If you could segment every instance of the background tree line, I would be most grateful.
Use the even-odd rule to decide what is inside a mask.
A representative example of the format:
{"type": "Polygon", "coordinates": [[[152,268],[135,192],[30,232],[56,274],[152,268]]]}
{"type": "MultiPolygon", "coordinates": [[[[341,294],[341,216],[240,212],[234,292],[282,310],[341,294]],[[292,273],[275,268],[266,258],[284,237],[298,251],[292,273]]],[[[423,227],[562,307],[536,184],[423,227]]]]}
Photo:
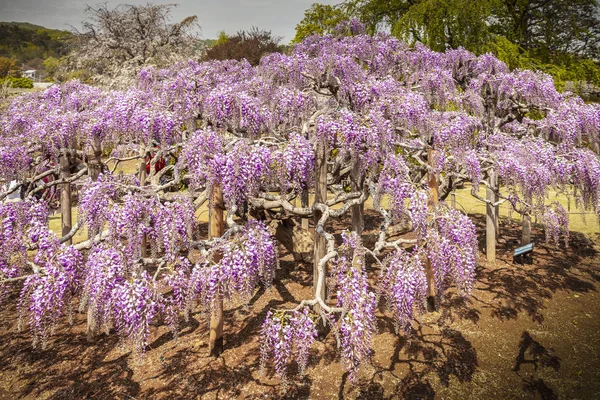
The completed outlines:
{"type": "MultiPolygon", "coordinates": [[[[600,93],[600,9],[596,0],[483,0],[479,1],[457,0],[346,0],[336,6],[314,3],[297,26],[292,45],[312,34],[331,33],[342,20],[357,18],[364,24],[368,32],[387,31],[411,44],[421,42],[437,51],[461,47],[478,54],[491,52],[511,68],[537,69],[551,74],[560,90],[572,90],[588,99],[599,100],[600,93]]],[[[221,32],[216,40],[200,38],[196,16],[191,16],[173,24],[168,16],[173,5],[148,5],[121,5],[112,9],[104,5],[87,9],[87,19],[83,24],[83,30],[71,32],[48,29],[27,23],[0,23],[0,76],[18,76],[22,67],[41,70],[51,80],[63,81],[78,77],[85,82],[111,86],[126,84],[143,66],[152,65],[163,68],[177,61],[189,59],[246,59],[253,65],[257,65],[263,55],[274,52],[287,52],[288,46],[281,45],[281,39],[269,31],[256,28],[231,34],[221,32]]]]}
{"type": "Polygon", "coordinates": [[[311,34],[331,33],[336,25],[343,19],[357,18],[364,24],[369,32],[386,31],[412,44],[422,42],[435,51],[463,47],[477,54],[491,52],[507,64],[510,68],[539,69],[552,75],[559,88],[586,92],[597,99],[600,82],[600,8],[596,0],[409,0],[347,0],[334,6],[315,3],[306,11],[303,20],[296,26],[296,35],[293,42],[299,42],[311,34]],[[597,87],[590,90],[589,84],[597,87]]]}
{"type": "Polygon", "coordinates": [[[0,78],[9,77],[20,77],[21,69],[29,69],[44,70],[46,75],[51,75],[55,72],[61,58],[69,52],[72,35],[69,31],[50,29],[40,26],[22,22],[0,22],[0,78]]]}

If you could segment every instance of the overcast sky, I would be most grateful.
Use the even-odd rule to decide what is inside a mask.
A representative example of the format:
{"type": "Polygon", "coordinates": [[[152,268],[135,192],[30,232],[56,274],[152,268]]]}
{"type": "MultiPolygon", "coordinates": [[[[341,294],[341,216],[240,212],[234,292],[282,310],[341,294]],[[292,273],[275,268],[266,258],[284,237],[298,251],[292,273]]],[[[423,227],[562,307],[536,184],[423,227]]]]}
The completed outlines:
{"type": "MultiPolygon", "coordinates": [[[[216,38],[218,32],[224,30],[228,33],[234,33],[242,29],[247,30],[253,26],[272,31],[274,35],[283,37],[283,44],[288,42],[294,37],[296,24],[302,19],[304,11],[314,2],[325,4],[336,4],[342,0],[225,0],[218,1],[200,0],[174,0],[172,1],[150,1],[155,4],[162,3],[177,3],[178,5],[172,12],[173,22],[177,22],[190,15],[197,15],[203,38],[216,38]]],[[[55,29],[69,29],[71,24],[79,29],[81,22],[85,19],[84,10],[86,4],[95,5],[104,1],[46,0],[0,0],[0,21],[8,21],[27,22],[55,29]]],[[[122,0],[124,1],[105,1],[110,6],[115,6],[121,3],[132,4],[145,4],[149,1],[122,0]]]]}

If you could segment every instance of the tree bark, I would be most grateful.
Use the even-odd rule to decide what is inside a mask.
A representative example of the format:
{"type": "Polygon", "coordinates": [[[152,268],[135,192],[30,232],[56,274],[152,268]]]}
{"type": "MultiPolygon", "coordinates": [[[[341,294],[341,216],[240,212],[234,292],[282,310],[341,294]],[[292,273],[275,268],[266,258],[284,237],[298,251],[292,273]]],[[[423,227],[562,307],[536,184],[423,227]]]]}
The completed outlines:
{"type": "MultiPolygon", "coordinates": [[[[221,297],[216,303],[211,314],[210,324],[209,345],[210,356],[217,357],[223,352],[224,345],[223,332],[223,301],[221,297]]],[[[209,217],[210,224],[209,227],[209,234],[210,238],[223,236],[224,230],[224,206],[222,190],[221,186],[215,185],[212,189],[212,199],[209,217]]],[[[220,256],[216,255],[213,261],[218,263],[220,256]]]]}
{"type": "Polygon", "coordinates": [[[287,219],[283,220],[274,220],[269,224],[270,231],[277,241],[283,245],[293,256],[295,261],[300,262],[310,263],[313,261],[314,251],[314,237],[310,232],[294,224],[291,219],[287,219]]]}
{"type": "MultiPolygon", "coordinates": [[[[500,220],[500,206],[498,205],[496,206],[495,207],[495,236],[496,242],[497,244],[499,239],[500,233],[500,228],[499,224],[500,220]]],[[[495,200],[493,201],[497,202],[499,200],[497,195],[496,197],[495,195],[495,200]]]]}
{"type": "MultiPolygon", "coordinates": [[[[306,188],[302,190],[301,195],[301,206],[304,207],[308,207],[309,203],[309,192],[307,188],[306,188]]],[[[302,218],[301,221],[301,225],[302,229],[307,230],[309,229],[309,219],[307,218],[302,218]]]]}
{"type": "Polygon", "coordinates": [[[528,214],[523,216],[522,221],[522,233],[521,244],[522,246],[531,243],[531,216],[528,214]]]}
{"type": "MultiPolygon", "coordinates": [[[[71,193],[71,187],[70,183],[64,183],[60,185],[61,187],[60,199],[61,209],[61,215],[62,237],[69,233],[72,227],[71,193]]],[[[68,179],[70,176],[70,160],[66,151],[63,151],[59,159],[60,169],[60,175],[61,179],[68,179]]],[[[72,239],[68,239],[65,243],[67,245],[72,245],[72,239]]]]}
{"type": "MultiPolygon", "coordinates": [[[[351,207],[352,216],[352,230],[359,235],[361,235],[364,229],[364,203],[355,205],[351,207]]],[[[360,179],[359,163],[355,161],[351,175],[351,188],[354,193],[361,190],[359,179],[360,179]]]]}
{"type": "MultiPolygon", "coordinates": [[[[91,154],[88,154],[88,173],[92,181],[97,181],[102,169],[102,161],[101,159],[102,151],[100,138],[96,136],[93,139],[91,154]]],[[[87,319],[87,338],[88,342],[94,342],[99,330],[92,312],[91,304],[88,304],[87,319]]],[[[93,239],[94,232],[88,232],[88,239],[93,239]]]]}
{"type": "MultiPolygon", "coordinates": [[[[496,207],[486,202],[486,257],[489,262],[496,262],[496,234],[497,220],[496,207]]],[[[490,172],[489,183],[491,187],[486,187],[486,199],[492,202],[496,202],[496,196],[493,188],[495,188],[495,174],[493,170],[490,172]]]]}
{"type": "MultiPolygon", "coordinates": [[[[427,299],[428,309],[433,312],[436,308],[435,299],[436,294],[435,287],[435,281],[433,269],[430,261],[428,258],[425,267],[428,290],[427,291],[427,299]]],[[[429,169],[428,176],[428,184],[430,191],[428,199],[428,208],[431,213],[437,206],[439,201],[439,188],[436,175],[429,169]]],[[[433,168],[434,151],[431,147],[428,151],[428,165],[433,168]]],[[[431,217],[427,217],[429,222],[431,217]]]]}
{"type": "Polygon", "coordinates": [[[88,155],[88,172],[90,177],[93,181],[97,181],[98,177],[102,171],[102,162],[101,158],[102,154],[101,139],[97,136],[93,137],[92,149],[92,153],[88,155]]]}
{"type": "MultiPolygon", "coordinates": [[[[142,187],[146,184],[146,178],[147,174],[146,170],[145,149],[143,145],[140,150],[140,156],[141,156],[139,168],[138,178],[142,187]]],[[[142,239],[140,254],[141,257],[148,257],[147,244],[147,238],[145,234],[142,239]]]]}
{"type": "Polygon", "coordinates": [[[144,186],[146,180],[147,174],[146,170],[145,149],[142,145],[142,147],[140,150],[140,157],[141,157],[138,177],[141,186],[144,186]]]}
{"type": "MultiPolygon", "coordinates": [[[[316,161],[315,172],[315,196],[313,204],[320,203],[325,203],[327,198],[327,162],[328,154],[327,145],[324,144],[316,161]]],[[[326,284],[322,285],[320,293],[316,293],[318,278],[318,263],[326,254],[327,243],[325,238],[318,234],[316,228],[314,234],[313,278],[313,290],[315,290],[315,296],[320,295],[322,299],[326,299],[326,284]]],[[[322,215],[321,211],[315,210],[314,217],[315,228],[322,215]]]]}

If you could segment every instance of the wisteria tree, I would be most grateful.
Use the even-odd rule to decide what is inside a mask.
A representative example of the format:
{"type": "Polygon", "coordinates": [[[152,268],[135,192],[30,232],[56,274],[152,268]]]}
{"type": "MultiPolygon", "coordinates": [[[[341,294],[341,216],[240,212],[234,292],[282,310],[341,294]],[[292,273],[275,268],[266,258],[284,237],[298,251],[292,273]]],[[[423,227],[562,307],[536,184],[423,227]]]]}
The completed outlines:
{"type": "Polygon", "coordinates": [[[368,362],[377,328],[376,310],[380,306],[396,323],[398,334],[409,334],[418,315],[435,306],[449,289],[467,297],[474,284],[479,252],[475,226],[468,216],[450,207],[445,200],[457,187],[467,184],[488,209],[487,258],[493,261],[498,203],[505,201],[524,217],[526,234],[530,215],[539,215],[551,240],[569,242],[565,210],[547,201],[550,190],[559,190],[600,215],[600,108],[569,94],[557,92],[548,76],[531,71],[511,70],[489,54],[478,57],[462,49],[438,53],[421,46],[411,47],[387,35],[365,36],[359,23],[349,20],[335,29],[344,35],[312,36],[297,45],[291,55],[271,54],[254,67],[245,61],[186,62],[164,69],[142,69],[134,86],[124,91],[105,91],[74,81],[14,99],[1,115],[0,174],[4,180],[18,182],[2,193],[1,198],[21,189],[25,201],[1,204],[0,292],[5,300],[18,288],[19,321],[30,329],[35,346],[44,347],[57,326],[77,309],[88,314],[88,337],[115,331],[134,352],[144,353],[153,325],[166,323],[176,337],[180,323],[194,311],[205,313],[211,333],[210,350],[217,355],[223,344],[223,308],[232,300],[250,301],[259,286],[268,288],[277,277],[279,242],[294,252],[295,248],[274,226],[302,233],[302,220],[312,219],[314,295],[287,309],[271,309],[262,325],[262,360],[266,369],[271,361],[284,382],[290,364],[297,363],[301,372],[310,365],[309,348],[327,325],[334,333],[351,382],[357,382],[361,365],[368,362]],[[35,195],[60,187],[63,228],[59,237],[48,229],[48,206],[35,195]],[[381,224],[374,242],[364,237],[364,205],[370,197],[381,224]],[[196,213],[205,204],[211,209],[210,237],[200,237],[196,213]],[[139,159],[140,168],[136,174],[115,173],[118,163],[139,159]],[[352,225],[338,236],[331,223],[351,213],[352,225]],[[71,245],[72,237],[85,225],[90,239],[71,245]],[[379,274],[375,284],[369,281],[367,271],[374,268],[379,274]],[[487,197],[479,197],[480,184],[487,188],[487,197]],[[71,187],[78,187],[77,201],[72,200],[71,187]],[[73,206],[79,210],[74,224],[71,217],[73,206]]]}

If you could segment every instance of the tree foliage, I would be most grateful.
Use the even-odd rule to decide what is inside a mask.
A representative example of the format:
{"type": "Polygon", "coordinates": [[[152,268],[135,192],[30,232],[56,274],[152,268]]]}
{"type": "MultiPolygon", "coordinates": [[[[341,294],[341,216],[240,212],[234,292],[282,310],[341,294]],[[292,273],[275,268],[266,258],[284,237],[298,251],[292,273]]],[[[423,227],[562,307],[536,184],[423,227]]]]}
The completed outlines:
{"type": "Polygon", "coordinates": [[[27,23],[7,22],[0,22],[0,56],[12,58],[16,59],[19,64],[26,64],[31,60],[36,59],[44,59],[50,57],[56,57],[58,58],[67,54],[72,36],[71,32],[60,30],[54,30],[27,23]]]}
{"type": "Polygon", "coordinates": [[[348,14],[346,13],[339,7],[314,3],[309,9],[305,11],[303,20],[296,26],[296,34],[291,43],[298,43],[313,34],[321,35],[333,33],[334,28],[341,22],[349,18],[348,14]]]}
{"type": "Polygon", "coordinates": [[[319,19],[329,16],[343,16],[359,18],[366,26],[368,32],[373,33],[379,30],[386,30],[410,43],[420,42],[438,51],[463,47],[478,54],[492,52],[512,68],[536,68],[552,74],[558,86],[564,88],[567,81],[587,82],[600,86],[600,68],[598,64],[600,53],[600,9],[596,0],[484,0],[478,1],[456,0],[347,0],[335,6],[315,4],[306,12],[305,17],[297,26],[297,35],[304,38],[312,33],[332,33],[319,24],[319,19]]]}
{"type": "Polygon", "coordinates": [[[496,33],[505,37],[531,53],[545,63],[559,63],[564,55],[587,58],[596,59],[600,56],[600,9],[597,0],[502,0],[495,3],[493,13],[494,20],[490,22],[491,29],[496,33]]]}

